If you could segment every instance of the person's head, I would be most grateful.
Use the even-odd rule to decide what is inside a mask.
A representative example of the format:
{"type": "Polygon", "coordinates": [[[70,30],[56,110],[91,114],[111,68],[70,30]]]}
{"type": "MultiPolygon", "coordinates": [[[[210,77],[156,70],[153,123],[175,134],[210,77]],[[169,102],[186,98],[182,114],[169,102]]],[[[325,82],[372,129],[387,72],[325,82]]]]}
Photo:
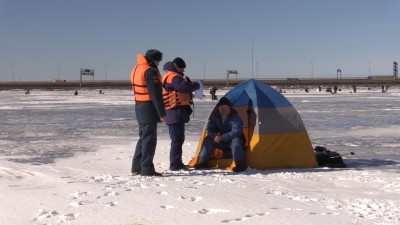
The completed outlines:
{"type": "Polygon", "coordinates": [[[186,67],[185,61],[182,58],[178,57],[176,58],[172,61],[172,62],[175,67],[177,71],[183,73],[186,67]]]}
{"type": "Polygon", "coordinates": [[[162,58],[163,54],[159,51],[155,49],[151,49],[147,51],[145,56],[153,62],[158,66],[159,64],[162,60],[162,58]]]}
{"type": "Polygon", "coordinates": [[[225,116],[229,115],[231,106],[229,100],[225,97],[223,97],[219,100],[218,105],[218,110],[221,115],[221,116],[225,117],[225,116]]]}

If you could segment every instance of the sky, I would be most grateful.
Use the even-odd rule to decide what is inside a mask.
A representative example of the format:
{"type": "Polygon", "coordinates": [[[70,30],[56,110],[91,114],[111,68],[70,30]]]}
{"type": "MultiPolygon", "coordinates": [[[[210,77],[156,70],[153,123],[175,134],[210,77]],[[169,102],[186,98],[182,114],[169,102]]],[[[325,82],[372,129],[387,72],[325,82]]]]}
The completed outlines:
{"type": "Polygon", "coordinates": [[[393,75],[393,61],[400,61],[400,0],[337,0],[333,1],[323,0],[296,1],[292,0],[256,0],[252,1],[234,0],[162,0],[140,1],[117,0],[113,1],[99,0],[0,0],[0,81],[44,81],[56,79],[79,80],[80,68],[95,69],[95,80],[129,80],[131,71],[137,63],[137,54],[154,48],[163,52],[163,60],[160,66],[176,57],[183,57],[187,66],[185,74],[194,79],[225,79],[227,70],[237,70],[239,78],[335,77],[338,67],[342,72],[342,77],[377,75],[393,75]]]}

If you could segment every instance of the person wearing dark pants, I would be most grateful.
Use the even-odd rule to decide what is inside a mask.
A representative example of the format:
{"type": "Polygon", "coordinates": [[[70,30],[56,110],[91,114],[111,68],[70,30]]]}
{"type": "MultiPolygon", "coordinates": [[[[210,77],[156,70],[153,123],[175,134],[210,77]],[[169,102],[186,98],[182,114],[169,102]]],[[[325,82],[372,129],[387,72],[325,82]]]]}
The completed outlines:
{"type": "Polygon", "coordinates": [[[234,172],[241,172],[246,170],[247,166],[245,160],[245,154],[244,149],[245,137],[243,133],[243,123],[237,112],[231,106],[229,101],[226,97],[222,97],[217,105],[217,109],[212,115],[208,124],[207,131],[208,134],[204,140],[202,148],[199,154],[199,158],[197,164],[195,165],[195,169],[203,169],[208,167],[208,162],[214,149],[218,148],[224,151],[231,151],[236,166],[233,169],[234,172]]]}
{"type": "Polygon", "coordinates": [[[162,174],[155,171],[153,160],[155,153],[157,141],[157,122],[164,122],[165,116],[165,108],[162,96],[161,77],[157,67],[162,59],[162,54],[159,50],[151,49],[147,51],[145,56],[138,54],[138,65],[132,70],[131,77],[132,87],[134,91],[135,104],[135,112],[137,121],[139,125],[139,139],[136,146],[135,152],[133,157],[131,171],[132,175],[153,176],[162,176],[162,174]]]}
{"type": "Polygon", "coordinates": [[[170,157],[170,168],[171,170],[175,170],[186,169],[181,159],[182,159],[182,148],[185,138],[185,124],[183,123],[175,123],[168,125],[169,127],[169,131],[171,142],[170,157]]]}
{"type": "Polygon", "coordinates": [[[166,112],[165,122],[169,127],[169,132],[171,140],[170,159],[170,164],[169,169],[173,171],[182,170],[187,170],[188,168],[182,161],[182,148],[185,138],[185,123],[189,122],[192,111],[190,106],[192,103],[192,92],[200,88],[200,84],[197,82],[193,82],[183,73],[186,67],[185,61],[181,58],[177,57],[171,62],[166,63],[163,68],[167,72],[163,77],[162,83],[163,87],[163,95],[166,112]]]}
{"type": "Polygon", "coordinates": [[[152,122],[150,123],[139,123],[139,139],[137,143],[132,163],[132,172],[136,172],[146,174],[154,172],[154,166],[152,162],[155,154],[155,150],[157,141],[157,122],[152,122]],[[141,150],[146,149],[146,152],[141,150]]]}

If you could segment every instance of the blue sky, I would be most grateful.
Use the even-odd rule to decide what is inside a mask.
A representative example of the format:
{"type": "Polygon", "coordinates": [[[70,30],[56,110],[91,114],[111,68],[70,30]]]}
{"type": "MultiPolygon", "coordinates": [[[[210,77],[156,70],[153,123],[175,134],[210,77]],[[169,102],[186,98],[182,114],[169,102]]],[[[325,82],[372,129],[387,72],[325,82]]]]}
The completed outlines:
{"type": "Polygon", "coordinates": [[[150,0],[146,1],[64,0],[0,0],[0,81],[13,81],[13,73],[15,81],[47,80],[58,79],[79,80],[79,68],[96,69],[95,80],[128,80],[132,69],[137,63],[137,53],[144,53],[152,47],[164,52],[164,58],[160,66],[178,56],[183,58],[187,64],[186,75],[196,79],[211,78],[226,78],[226,69],[237,69],[241,78],[249,78],[324,77],[329,76],[336,77],[336,69],[341,68],[343,77],[393,74],[393,61],[400,61],[400,1],[396,0],[256,0],[252,1],[236,0],[150,0]],[[252,43],[254,43],[254,51],[252,55],[252,43]]]}

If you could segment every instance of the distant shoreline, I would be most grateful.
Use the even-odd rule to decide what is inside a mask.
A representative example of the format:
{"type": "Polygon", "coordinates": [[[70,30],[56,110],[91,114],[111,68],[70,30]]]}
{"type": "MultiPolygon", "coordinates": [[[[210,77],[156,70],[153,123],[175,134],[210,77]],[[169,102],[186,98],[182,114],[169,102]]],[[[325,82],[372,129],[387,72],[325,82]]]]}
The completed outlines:
{"type": "MultiPolygon", "coordinates": [[[[336,79],[318,78],[298,79],[294,78],[282,79],[256,79],[258,80],[272,86],[278,86],[285,89],[296,88],[325,87],[332,87],[337,86],[341,87],[354,85],[362,87],[381,87],[382,85],[387,86],[400,86],[400,79],[395,80],[385,77],[381,79],[369,80],[362,78],[348,78],[336,79]]],[[[63,82],[41,81],[30,81],[0,82],[0,90],[25,89],[49,89],[51,90],[62,89],[131,89],[131,84],[129,80],[101,81],[83,81],[81,84],[80,81],[67,81],[63,82]]],[[[249,79],[231,79],[227,81],[226,79],[208,79],[201,81],[206,89],[214,86],[218,88],[229,88],[237,85],[249,79]]]]}

